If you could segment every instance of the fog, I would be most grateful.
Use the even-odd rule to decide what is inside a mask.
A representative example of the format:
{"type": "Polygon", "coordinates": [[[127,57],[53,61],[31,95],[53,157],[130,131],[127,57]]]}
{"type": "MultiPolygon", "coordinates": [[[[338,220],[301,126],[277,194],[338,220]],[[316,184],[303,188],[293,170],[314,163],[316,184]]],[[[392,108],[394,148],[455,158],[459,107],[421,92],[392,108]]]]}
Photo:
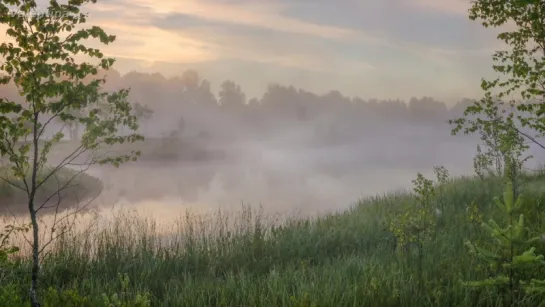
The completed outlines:
{"type": "MultiPolygon", "coordinates": [[[[186,71],[180,77],[168,79],[158,74],[131,73],[122,76],[114,71],[108,73],[105,91],[131,87],[130,101],[148,109],[148,116],[140,116],[140,133],[146,137],[145,142],[115,147],[121,153],[135,148],[142,151],[140,159],[117,168],[110,166],[92,166],[87,173],[101,180],[104,187],[98,198],[92,202],[92,207],[107,208],[123,206],[169,217],[182,213],[188,209],[199,211],[239,208],[243,205],[261,207],[265,212],[310,215],[347,209],[363,197],[411,188],[418,171],[433,179],[433,166],[445,166],[452,176],[472,173],[477,137],[452,136],[448,119],[458,118],[471,100],[462,98],[458,104],[449,106],[430,97],[383,101],[344,96],[335,90],[319,96],[287,85],[271,84],[261,98],[247,99],[241,87],[232,81],[225,81],[219,94],[211,93],[210,83],[193,71],[186,71]]],[[[51,164],[60,162],[68,152],[63,146],[53,150],[50,159],[51,164]]],[[[76,144],[81,130],[73,127],[66,142],[76,144]]],[[[17,100],[13,87],[6,87],[5,92],[17,100]]],[[[532,163],[539,161],[540,150],[532,149],[537,158],[532,163]]],[[[53,125],[49,132],[58,131],[62,127],[53,125]]]]}

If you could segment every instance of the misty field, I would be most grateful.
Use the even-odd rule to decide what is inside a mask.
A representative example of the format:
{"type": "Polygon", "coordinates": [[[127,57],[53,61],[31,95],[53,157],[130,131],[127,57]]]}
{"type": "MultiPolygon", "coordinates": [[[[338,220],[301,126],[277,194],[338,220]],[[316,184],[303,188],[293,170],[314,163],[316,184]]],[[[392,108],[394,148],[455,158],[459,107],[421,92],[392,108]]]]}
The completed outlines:
{"type": "MultiPolygon", "coordinates": [[[[111,220],[89,223],[59,238],[45,257],[42,266],[42,286],[45,306],[385,306],[503,306],[501,293],[463,286],[462,281],[480,280],[488,276],[486,265],[469,252],[463,241],[488,242],[489,237],[478,224],[480,219],[488,220],[494,211],[493,197],[502,195],[500,178],[466,178],[453,179],[439,186],[432,201],[435,208],[442,208],[429,240],[424,243],[420,256],[415,245],[408,244],[400,249],[389,227],[407,206],[417,206],[415,198],[409,191],[365,199],[347,212],[315,218],[289,220],[280,224],[252,209],[247,208],[235,215],[221,213],[203,216],[188,214],[172,225],[162,225],[152,219],[126,211],[117,213],[111,220]],[[168,237],[161,229],[170,229],[168,237]]],[[[26,297],[30,262],[16,259],[12,262],[2,261],[0,273],[0,306],[12,307],[25,306],[20,299],[26,297]]],[[[525,215],[533,236],[544,233],[543,212],[545,174],[539,172],[524,175],[525,215]]],[[[540,299],[521,303],[527,306],[539,306],[540,299]]],[[[545,253],[545,247],[541,244],[536,253],[545,253]]]]}

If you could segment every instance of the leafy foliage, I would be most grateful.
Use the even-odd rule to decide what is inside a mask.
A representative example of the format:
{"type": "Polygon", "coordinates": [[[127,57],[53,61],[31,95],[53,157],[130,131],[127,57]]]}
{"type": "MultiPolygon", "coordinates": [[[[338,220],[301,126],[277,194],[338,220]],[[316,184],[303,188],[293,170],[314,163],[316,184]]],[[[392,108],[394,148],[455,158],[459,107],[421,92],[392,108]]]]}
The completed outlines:
{"type": "MultiPolygon", "coordinates": [[[[99,69],[108,69],[114,64],[114,59],[106,58],[99,50],[86,47],[81,41],[90,38],[96,38],[105,44],[112,43],[116,37],[108,35],[98,27],[76,30],[79,25],[85,23],[87,16],[79,11],[79,6],[92,1],[72,1],[66,5],[52,1],[46,14],[7,14],[9,10],[8,4],[17,5],[22,13],[28,13],[37,8],[35,1],[2,1],[0,6],[1,16],[0,22],[9,26],[7,33],[16,43],[4,42],[0,45],[0,53],[5,59],[0,68],[9,75],[2,78],[3,85],[13,79],[27,103],[22,105],[2,98],[0,102],[2,106],[0,122],[2,140],[0,144],[0,154],[9,157],[17,174],[23,177],[30,165],[31,158],[28,154],[33,146],[26,141],[41,139],[52,121],[58,119],[63,122],[69,123],[75,120],[84,126],[81,145],[70,157],[79,156],[85,151],[96,149],[103,145],[137,141],[143,138],[137,134],[118,136],[118,126],[126,126],[134,131],[138,128],[136,117],[131,114],[131,106],[127,100],[128,90],[122,90],[112,93],[100,92],[100,87],[105,79],[85,80],[87,76],[97,74],[99,69]],[[101,60],[97,66],[85,62],[77,63],[74,56],[79,53],[101,60]],[[108,104],[110,111],[106,116],[100,116],[104,102],[108,104]],[[23,123],[32,122],[32,128],[25,128],[23,123]]],[[[37,166],[41,167],[47,160],[47,154],[53,144],[58,142],[63,136],[62,132],[58,132],[40,148],[33,148],[37,155],[37,166]]],[[[102,157],[91,162],[97,163],[111,163],[117,164],[136,158],[136,153],[120,157],[102,157]]]]}
{"type": "Polygon", "coordinates": [[[10,237],[11,235],[23,232],[28,232],[30,228],[30,225],[15,226],[13,225],[6,225],[2,233],[0,233],[0,269],[9,262],[9,256],[18,252],[20,247],[10,245],[10,237]]]}
{"type": "Polygon", "coordinates": [[[433,170],[436,176],[437,182],[436,194],[437,194],[439,206],[440,207],[436,209],[443,211],[445,206],[446,201],[444,197],[444,190],[449,180],[449,175],[450,177],[448,170],[443,166],[435,166],[433,170]]]}
{"type": "MultiPolygon", "coordinates": [[[[478,132],[485,148],[478,147],[478,153],[474,161],[474,166],[478,175],[484,178],[484,172],[490,165],[495,165],[497,174],[506,180],[503,201],[495,199],[497,209],[506,225],[502,228],[493,218],[487,223],[482,223],[482,228],[494,239],[483,247],[469,241],[466,242],[471,252],[489,264],[489,276],[484,279],[464,284],[474,287],[493,287],[512,304],[521,301],[528,292],[542,292],[543,282],[535,279],[533,275],[545,264],[542,255],[536,255],[536,247],[532,245],[538,241],[538,237],[529,238],[522,207],[524,202],[520,194],[522,166],[530,157],[523,154],[529,147],[525,142],[525,138],[544,148],[534,137],[544,135],[545,129],[544,120],[545,108],[542,100],[545,93],[545,58],[542,54],[545,50],[545,2],[536,0],[473,0],[469,18],[473,20],[479,19],[484,27],[501,27],[510,24],[515,26],[499,34],[498,38],[510,47],[509,51],[496,51],[493,56],[493,68],[501,76],[491,81],[482,80],[481,86],[486,96],[465,109],[463,117],[449,122],[455,124],[452,135],[462,131],[466,134],[478,132]],[[530,129],[534,136],[522,129],[530,129]],[[517,220],[515,214],[519,214],[517,220]]],[[[480,213],[476,214],[474,205],[470,215],[473,222],[478,221],[482,218],[480,213]]]]}
{"type": "Polygon", "coordinates": [[[110,296],[103,294],[103,300],[105,306],[119,307],[149,307],[151,302],[149,293],[142,294],[138,293],[134,298],[130,297],[129,292],[129,284],[130,280],[127,274],[119,274],[118,278],[121,285],[121,294],[116,293],[110,296]]]}
{"type": "Polygon", "coordinates": [[[411,243],[415,243],[419,246],[430,236],[436,219],[435,209],[432,205],[432,199],[435,195],[435,191],[433,185],[433,181],[426,178],[419,172],[417,178],[413,180],[416,204],[412,203],[407,203],[402,213],[390,223],[390,230],[396,235],[398,247],[402,250],[411,243]]]}
{"type": "Polygon", "coordinates": [[[81,296],[78,292],[72,289],[68,290],[60,291],[50,286],[44,296],[44,306],[55,306],[78,307],[91,306],[90,299],[86,297],[81,296]]]}
{"type": "MultiPolygon", "coordinates": [[[[119,127],[128,127],[132,132],[138,129],[137,120],[127,99],[129,91],[125,89],[110,93],[101,91],[101,86],[106,80],[92,77],[97,75],[99,70],[107,70],[115,63],[113,58],[105,58],[100,50],[86,46],[83,41],[92,37],[104,44],[114,43],[115,37],[107,34],[99,27],[82,28],[88,16],[80,12],[80,7],[88,3],[96,3],[96,0],[71,0],[64,4],[51,0],[46,13],[38,13],[36,0],[0,0],[0,23],[7,26],[8,41],[0,43],[0,55],[3,59],[0,70],[7,75],[0,78],[0,85],[14,82],[25,102],[20,104],[5,98],[0,98],[0,156],[8,158],[15,178],[23,181],[20,187],[8,178],[0,178],[28,195],[28,208],[32,224],[33,234],[32,247],[33,253],[32,280],[30,294],[32,306],[39,306],[37,291],[39,268],[40,243],[36,213],[44,207],[35,205],[36,192],[61,169],[70,164],[83,163],[75,160],[84,157],[84,153],[96,152],[99,148],[119,143],[140,141],[143,137],[135,133],[119,135],[119,127]],[[46,136],[50,132],[53,121],[84,127],[80,145],[42,177],[37,176],[44,170],[51,148],[64,137],[62,130],[55,133],[49,140],[46,136]],[[98,61],[98,65],[85,62],[78,63],[74,57],[79,54],[98,61]]],[[[83,165],[104,164],[108,163],[118,166],[122,163],[137,159],[139,152],[134,151],[128,154],[115,156],[91,156],[83,165]]]]}
{"type": "Polygon", "coordinates": [[[466,109],[465,116],[472,115],[485,115],[488,119],[478,119],[472,122],[463,118],[453,121],[457,126],[453,133],[459,131],[464,124],[468,124],[468,130],[472,132],[479,128],[483,137],[491,137],[490,142],[495,142],[494,151],[501,152],[506,150],[507,143],[503,139],[511,139],[511,146],[521,147],[519,137],[523,136],[543,147],[534,137],[545,134],[545,107],[542,100],[545,90],[545,58],[542,54],[545,50],[545,2],[538,0],[510,0],[506,1],[492,0],[473,0],[469,17],[473,20],[480,20],[484,27],[501,27],[510,24],[515,26],[499,34],[497,38],[507,44],[511,50],[496,51],[492,57],[494,62],[493,69],[501,75],[492,81],[483,80],[481,86],[486,93],[485,98],[466,109]],[[499,110],[497,105],[505,103],[496,100],[519,96],[521,100],[511,99],[507,103],[517,111],[516,117],[513,112],[501,119],[498,113],[504,113],[505,109],[499,110]],[[517,129],[518,125],[529,128],[537,134],[534,136],[517,129]],[[498,142],[503,140],[503,145],[498,142]]]}
{"type": "Polygon", "coordinates": [[[523,156],[525,151],[529,148],[516,125],[515,118],[515,113],[511,108],[507,108],[502,101],[493,99],[489,92],[484,99],[476,101],[464,111],[464,117],[449,121],[456,126],[452,130],[453,136],[461,131],[467,134],[479,133],[483,147],[478,145],[477,150],[477,154],[474,160],[474,168],[476,173],[483,179],[487,174],[489,167],[494,166],[498,176],[503,176],[508,172],[512,172],[516,169],[520,169],[524,162],[531,158],[531,156],[523,156]]]}
{"type": "Polygon", "coordinates": [[[465,285],[473,287],[495,287],[504,295],[508,295],[510,300],[521,300],[526,292],[541,292],[545,293],[544,282],[537,279],[536,272],[540,272],[539,267],[545,267],[544,256],[535,254],[536,249],[535,244],[541,239],[537,237],[528,238],[528,229],[525,223],[524,215],[520,214],[517,221],[514,215],[522,210],[524,203],[523,196],[519,195],[515,200],[512,184],[506,184],[503,199],[494,198],[497,208],[504,214],[503,218],[506,225],[502,227],[493,219],[481,224],[484,229],[492,238],[488,248],[481,247],[469,241],[466,242],[470,252],[488,263],[490,277],[480,281],[464,282],[465,285]]]}

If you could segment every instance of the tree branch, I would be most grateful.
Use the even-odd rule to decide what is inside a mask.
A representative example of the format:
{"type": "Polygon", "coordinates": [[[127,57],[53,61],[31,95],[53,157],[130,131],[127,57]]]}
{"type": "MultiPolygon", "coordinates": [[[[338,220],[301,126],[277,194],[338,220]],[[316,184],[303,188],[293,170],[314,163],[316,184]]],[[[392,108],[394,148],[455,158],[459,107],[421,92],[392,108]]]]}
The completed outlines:
{"type": "Polygon", "coordinates": [[[2,176],[0,176],[0,180],[2,180],[9,184],[10,185],[24,192],[26,192],[28,191],[23,188],[19,186],[13,182],[2,176]]]}
{"type": "Polygon", "coordinates": [[[49,196],[42,204],[37,210],[37,211],[41,209],[56,195],[60,195],[60,192],[69,188],[75,186],[75,185],[70,186],[70,183],[78,176],[88,170],[91,164],[88,164],[86,169],[81,170],[72,176],[62,187],[58,187],[57,191],[56,191],[49,196]]]}
{"type": "Polygon", "coordinates": [[[545,149],[545,145],[544,145],[540,143],[533,137],[524,132],[523,132],[519,129],[515,127],[515,128],[517,132],[525,137],[531,141],[536,144],[543,149],[545,149]]]}

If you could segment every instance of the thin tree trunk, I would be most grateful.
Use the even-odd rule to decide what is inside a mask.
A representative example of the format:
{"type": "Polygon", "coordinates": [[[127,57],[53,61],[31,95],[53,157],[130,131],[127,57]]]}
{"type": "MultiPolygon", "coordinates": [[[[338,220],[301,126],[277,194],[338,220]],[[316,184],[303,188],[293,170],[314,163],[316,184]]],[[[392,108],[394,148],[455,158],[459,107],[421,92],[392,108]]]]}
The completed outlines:
{"type": "Polygon", "coordinates": [[[74,138],[75,140],[79,140],[79,133],[80,135],[79,131],[80,127],[78,122],[75,123],[74,134],[74,138]]]}
{"type": "Polygon", "coordinates": [[[38,167],[39,151],[38,144],[39,146],[38,131],[38,119],[39,113],[35,113],[34,116],[33,139],[33,151],[32,174],[28,205],[33,229],[32,261],[31,284],[30,291],[31,307],[39,307],[41,306],[38,299],[38,289],[39,267],[39,232],[37,218],[37,212],[34,207],[34,200],[36,192],[36,186],[38,167]]]}
{"type": "Polygon", "coordinates": [[[74,123],[70,123],[69,128],[70,140],[73,141],[75,139],[74,134],[74,123]]]}
{"type": "Polygon", "coordinates": [[[37,293],[38,289],[39,260],[39,232],[37,220],[37,214],[34,208],[33,198],[29,203],[29,208],[30,212],[33,231],[32,259],[31,284],[30,291],[31,307],[40,307],[37,293]]]}

